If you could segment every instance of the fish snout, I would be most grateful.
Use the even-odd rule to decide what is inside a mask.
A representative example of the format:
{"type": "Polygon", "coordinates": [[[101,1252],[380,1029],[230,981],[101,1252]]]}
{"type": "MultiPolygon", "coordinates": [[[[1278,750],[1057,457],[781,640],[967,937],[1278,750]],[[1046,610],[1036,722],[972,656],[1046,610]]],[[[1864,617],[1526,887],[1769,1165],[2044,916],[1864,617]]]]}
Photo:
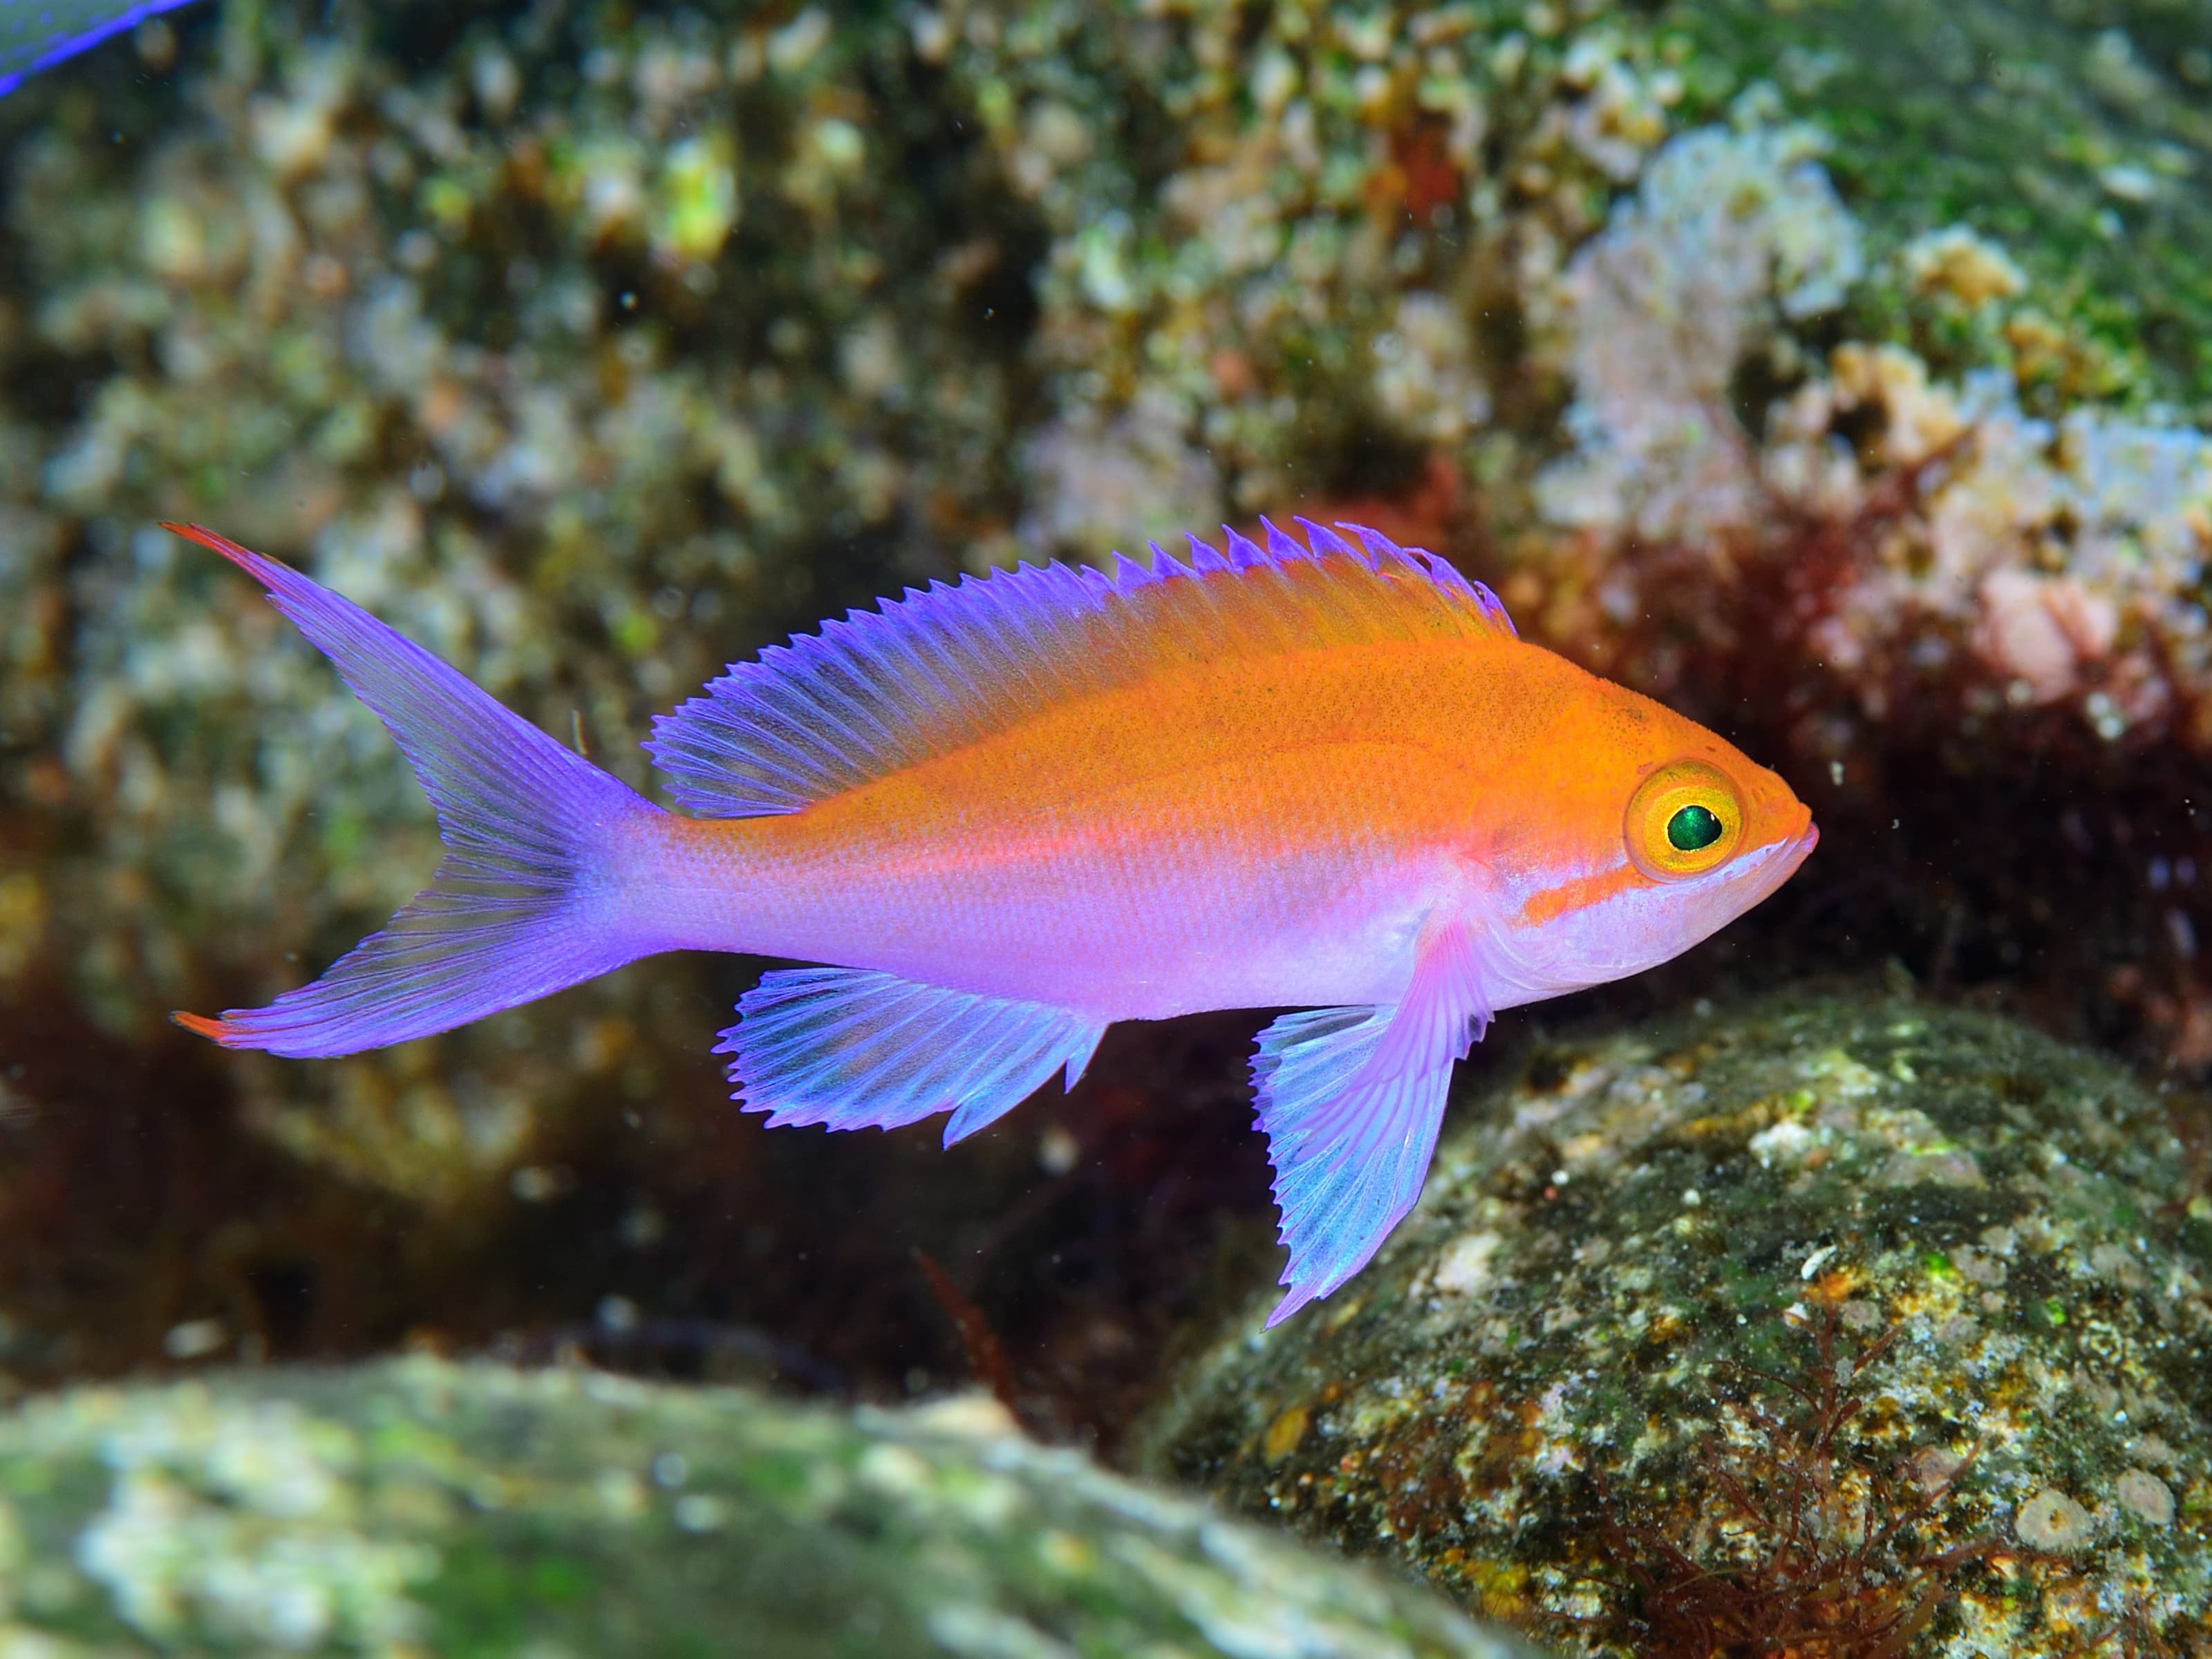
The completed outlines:
{"type": "Polygon", "coordinates": [[[1820,840],[1819,828],[1812,821],[1808,809],[1800,807],[1803,820],[1802,828],[1784,843],[1785,849],[1782,861],[1784,868],[1784,879],[1796,870],[1816,848],[1820,840]]]}

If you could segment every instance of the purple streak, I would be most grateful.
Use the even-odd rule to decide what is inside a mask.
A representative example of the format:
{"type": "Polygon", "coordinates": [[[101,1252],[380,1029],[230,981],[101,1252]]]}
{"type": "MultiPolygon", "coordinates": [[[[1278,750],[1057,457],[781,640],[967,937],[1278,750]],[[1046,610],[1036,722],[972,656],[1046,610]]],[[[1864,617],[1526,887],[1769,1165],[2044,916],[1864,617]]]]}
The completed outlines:
{"type": "Polygon", "coordinates": [[[90,48],[159,14],[190,3],[190,0],[140,0],[140,3],[120,8],[100,0],[0,0],[0,97],[8,94],[29,76],[90,48]]]}

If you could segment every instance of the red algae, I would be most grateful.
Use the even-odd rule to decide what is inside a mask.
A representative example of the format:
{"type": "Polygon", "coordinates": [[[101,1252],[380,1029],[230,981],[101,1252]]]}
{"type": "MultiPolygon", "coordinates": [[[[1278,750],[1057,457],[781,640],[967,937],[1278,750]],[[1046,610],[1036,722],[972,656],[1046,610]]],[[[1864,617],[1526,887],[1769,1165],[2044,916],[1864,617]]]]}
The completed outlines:
{"type": "Polygon", "coordinates": [[[1974,1455],[1926,1454],[1891,1473],[1853,1458],[1844,1437],[1865,1403],[1869,1376],[1899,1334],[1895,1328],[1849,1353],[1838,1352],[1839,1322],[1832,1310],[1813,1325],[1814,1353],[1795,1379],[1740,1367],[1741,1385],[1784,1397],[1773,1407],[1735,1391],[1752,1443],[1706,1449],[1704,1485],[1712,1508],[1703,1515],[1646,1509],[1629,1513],[1599,1473],[1589,1476],[1599,1523],[1590,1571],[1607,1610],[1595,1616],[1539,1615],[1537,1626],[1560,1626],[1576,1640],[1626,1648],[1646,1659],[1707,1659],[1715,1653],[1791,1654],[1811,1659],[1885,1659],[1905,1652],[1957,1589],[1963,1569],[1996,1553],[1995,1540],[1968,1540],[1936,1550],[1921,1538],[1972,1467],[1974,1455]]]}

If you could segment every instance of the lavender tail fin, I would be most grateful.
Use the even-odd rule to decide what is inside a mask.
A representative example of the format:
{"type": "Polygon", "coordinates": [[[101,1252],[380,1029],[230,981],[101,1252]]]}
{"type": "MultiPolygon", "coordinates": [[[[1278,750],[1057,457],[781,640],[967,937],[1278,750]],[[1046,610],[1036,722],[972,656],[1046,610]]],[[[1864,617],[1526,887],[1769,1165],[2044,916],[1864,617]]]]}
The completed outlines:
{"type": "Polygon", "coordinates": [[[228,1011],[218,1019],[178,1012],[177,1023],[222,1045],[300,1057],[346,1054],[447,1030],[598,975],[651,950],[620,926],[618,885],[610,855],[621,825],[660,810],[515,715],[459,672],[352,604],[287,567],[202,528],[172,524],[164,526],[221,553],[264,584],[273,604],[331,659],[347,684],[381,720],[407,757],[435,808],[447,853],[431,883],[380,932],[363,940],[319,979],[258,1009],[228,1011]]]}

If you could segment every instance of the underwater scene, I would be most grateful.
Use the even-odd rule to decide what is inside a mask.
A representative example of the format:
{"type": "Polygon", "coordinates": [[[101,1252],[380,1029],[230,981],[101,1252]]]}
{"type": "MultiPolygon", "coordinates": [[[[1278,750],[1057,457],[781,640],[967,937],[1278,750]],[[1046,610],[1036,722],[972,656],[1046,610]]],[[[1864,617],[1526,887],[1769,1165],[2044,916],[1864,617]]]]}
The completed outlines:
{"type": "Polygon", "coordinates": [[[0,0],[0,1659],[155,1655],[1356,1659],[2008,1659],[2212,1654],[2212,0],[0,0]]]}

